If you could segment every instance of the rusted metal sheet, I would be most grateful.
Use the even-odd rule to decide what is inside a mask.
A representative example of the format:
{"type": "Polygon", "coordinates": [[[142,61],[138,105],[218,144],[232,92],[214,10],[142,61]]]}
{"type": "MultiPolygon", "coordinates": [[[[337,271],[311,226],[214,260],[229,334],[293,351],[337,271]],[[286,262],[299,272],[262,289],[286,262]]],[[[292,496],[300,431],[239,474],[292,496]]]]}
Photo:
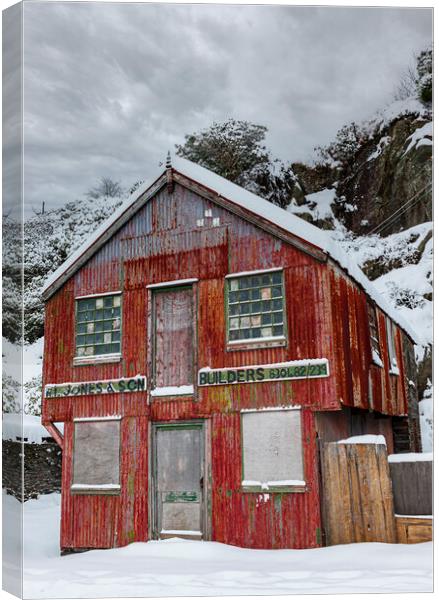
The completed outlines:
{"type": "MultiPolygon", "coordinates": [[[[314,411],[338,411],[342,405],[397,415],[407,413],[406,387],[403,383],[404,368],[400,332],[396,330],[396,351],[400,376],[389,375],[384,313],[377,311],[383,368],[371,364],[366,295],[339,269],[262,229],[227,210],[226,204],[214,202],[175,182],[173,194],[162,188],[147,204],[138,206],[138,211],[47,301],[43,384],[114,379],[146,374],[149,390],[154,377],[151,357],[153,293],[147,285],[191,278],[199,280],[193,287],[194,336],[196,354],[193,372],[194,396],[153,399],[145,392],[44,399],[42,414],[43,423],[65,421],[61,542],[63,548],[111,547],[148,539],[150,529],[148,500],[149,450],[148,424],[199,419],[208,421],[211,482],[210,530],[212,539],[238,545],[260,548],[313,547],[321,544],[314,411]],[[306,492],[263,495],[241,491],[240,410],[248,408],[285,406],[301,405],[306,492]],[[277,267],[283,269],[286,301],[287,342],[284,346],[249,349],[227,349],[224,303],[226,274],[277,267]],[[73,418],[121,415],[121,495],[107,496],[72,495],[73,418]],[[122,359],[109,363],[74,365],[75,345],[75,297],[114,291],[122,291],[122,359]],[[196,388],[196,371],[202,367],[221,368],[271,364],[310,358],[327,358],[331,375],[324,378],[196,388]]],[[[175,351],[175,375],[188,358],[182,350],[175,351]]],[[[184,381],[163,379],[160,385],[179,385],[184,381]]]]}

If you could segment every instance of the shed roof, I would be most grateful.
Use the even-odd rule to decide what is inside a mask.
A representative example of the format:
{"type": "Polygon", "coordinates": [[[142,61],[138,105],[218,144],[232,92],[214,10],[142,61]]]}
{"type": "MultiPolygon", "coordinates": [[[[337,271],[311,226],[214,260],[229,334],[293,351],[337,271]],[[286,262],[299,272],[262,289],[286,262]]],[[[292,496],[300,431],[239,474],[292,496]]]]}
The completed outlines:
{"type": "MultiPolygon", "coordinates": [[[[180,174],[248,212],[273,224],[280,230],[292,235],[319,250],[339,264],[364,290],[375,303],[416,342],[416,334],[402,316],[390,305],[346,252],[331,238],[330,234],[245,189],[206,169],[181,157],[172,156],[172,171],[180,174]]],[[[101,225],[90,238],[75,251],[57,270],[48,277],[42,289],[43,298],[47,300],[65,281],[65,275],[71,276],[146,202],[166,183],[166,169],[162,166],[149,180],[139,188],[105,221],[101,225]]]]}

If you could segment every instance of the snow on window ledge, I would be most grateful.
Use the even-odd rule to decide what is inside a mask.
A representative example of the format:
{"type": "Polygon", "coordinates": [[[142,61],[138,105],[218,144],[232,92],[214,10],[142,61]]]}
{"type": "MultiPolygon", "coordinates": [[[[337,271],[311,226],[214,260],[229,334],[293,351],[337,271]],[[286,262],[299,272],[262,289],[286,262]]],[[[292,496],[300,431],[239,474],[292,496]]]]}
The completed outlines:
{"type": "Polygon", "coordinates": [[[115,354],[110,354],[90,356],[80,356],[82,357],[75,356],[73,359],[73,366],[77,366],[93,364],[109,363],[113,363],[120,362],[122,358],[121,353],[113,353],[115,354]]]}
{"type": "Polygon", "coordinates": [[[177,396],[188,395],[194,395],[194,389],[193,385],[183,385],[181,386],[175,386],[161,387],[152,389],[150,393],[151,397],[177,396]]]}
{"type": "Polygon", "coordinates": [[[237,340],[227,341],[227,351],[234,350],[250,349],[259,348],[278,347],[287,345],[287,340],[285,336],[270,336],[272,337],[260,338],[256,338],[237,340]]]}
{"type": "Polygon", "coordinates": [[[121,489],[120,484],[82,484],[76,483],[72,484],[70,489],[72,493],[81,494],[119,494],[121,489]]]}
{"type": "Polygon", "coordinates": [[[379,367],[383,369],[384,365],[378,353],[375,349],[373,349],[372,354],[372,363],[379,367]]]}
{"type": "Polygon", "coordinates": [[[389,374],[392,375],[399,376],[400,374],[399,368],[396,366],[394,365],[393,364],[389,370],[389,374]]]}
{"type": "Polygon", "coordinates": [[[289,491],[294,492],[306,492],[306,482],[303,480],[291,480],[279,480],[263,482],[254,480],[243,480],[242,485],[243,491],[258,492],[258,493],[263,492],[289,491]]]}

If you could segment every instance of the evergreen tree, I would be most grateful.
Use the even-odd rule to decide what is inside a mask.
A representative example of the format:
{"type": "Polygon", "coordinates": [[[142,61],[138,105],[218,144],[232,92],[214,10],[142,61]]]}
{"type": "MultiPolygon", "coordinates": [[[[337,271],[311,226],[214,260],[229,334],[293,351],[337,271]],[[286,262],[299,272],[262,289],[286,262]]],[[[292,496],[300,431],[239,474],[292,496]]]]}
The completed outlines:
{"type": "Polygon", "coordinates": [[[230,119],[222,123],[213,123],[210,127],[199,132],[185,136],[185,144],[176,146],[177,154],[212,171],[234,183],[283,207],[289,204],[295,182],[294,174],[278,160],[272,158],[264,143],[268,128],[245,121],[230,119]]]}

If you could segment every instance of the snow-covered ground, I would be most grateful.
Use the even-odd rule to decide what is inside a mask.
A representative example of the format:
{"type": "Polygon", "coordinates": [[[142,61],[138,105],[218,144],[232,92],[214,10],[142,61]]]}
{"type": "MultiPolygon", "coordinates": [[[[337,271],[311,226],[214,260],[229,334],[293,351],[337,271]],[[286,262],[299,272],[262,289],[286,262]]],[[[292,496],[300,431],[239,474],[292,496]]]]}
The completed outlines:
{"type": "MultiPolygon", "coordinates": [[[[190,596],[300,594],[323,593],[425,592],[432,591],[432,543],[410,545],[370,544],[356,544],[309,550],[249,550],[212,542],[185,541],[175,538],[161,542],[136,543],[116,550],[98,550],[60,557],[58,548],[59,538],[60,497],[57,493],[24,503],[24,597],[33,598],[190,596]]],[[[4,526],[7,544],[14,545],[14,530],[6,518],[4,526]]],[[[17,510],[17,501],[10,496],[3,496],[6,510],[17,510]]]]}

